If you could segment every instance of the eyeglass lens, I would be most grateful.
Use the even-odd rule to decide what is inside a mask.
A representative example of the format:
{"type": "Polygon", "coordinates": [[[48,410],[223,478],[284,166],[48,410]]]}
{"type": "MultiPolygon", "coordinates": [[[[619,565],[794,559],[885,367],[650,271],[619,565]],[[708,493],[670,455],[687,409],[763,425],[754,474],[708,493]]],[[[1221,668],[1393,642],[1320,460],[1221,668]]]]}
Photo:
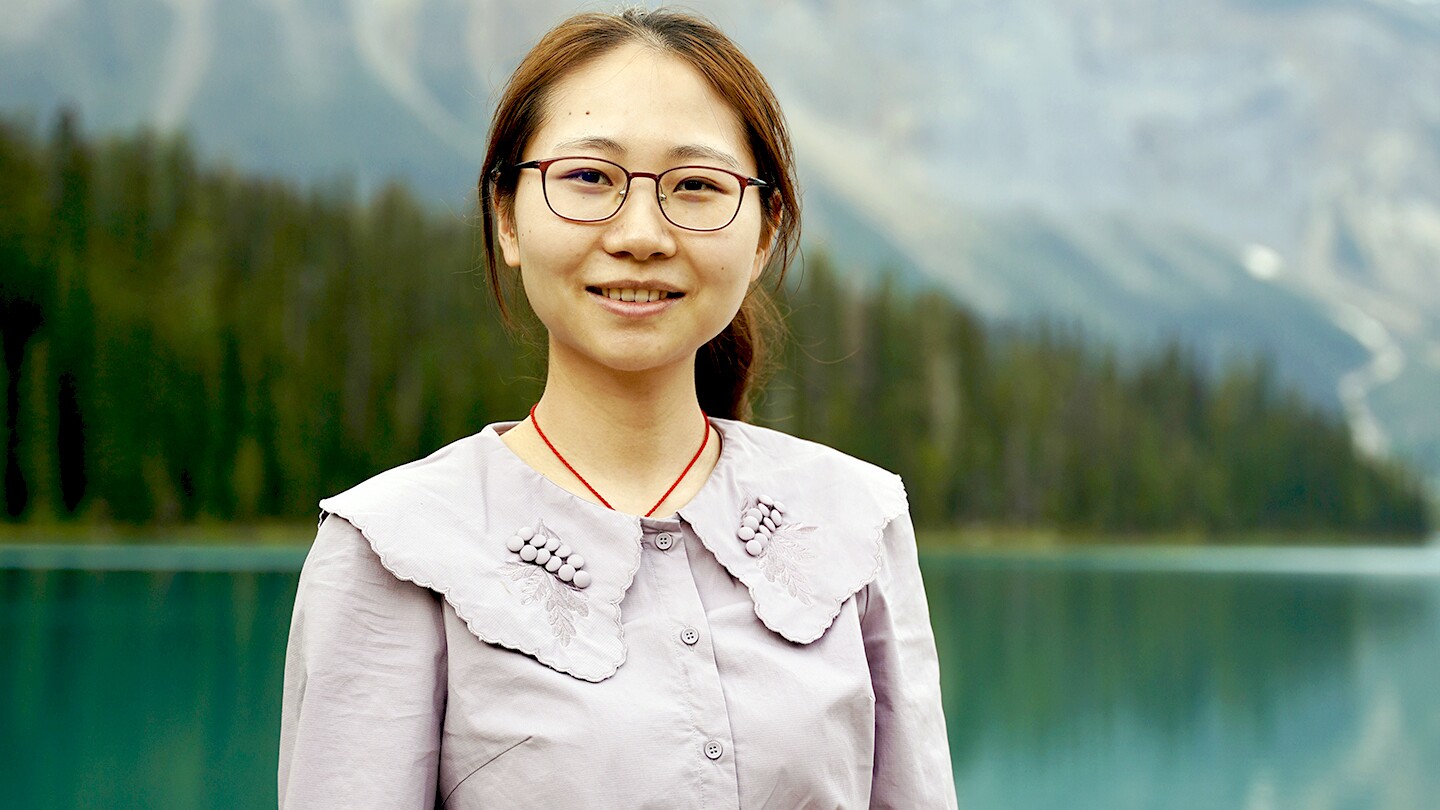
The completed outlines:
{"type": "MultiPolygon", "coordinates": [[[[668,170],[660,175],[658,185],[661,211],[675,226],[697,230],[712,230],[726,227],[738,212],[744,189],[740,179],[723,171],[703,167],[685,166],[668,170]]],[[[626,195],[626,172],[620,165],[596,158],[565,158],[552,162],[544,174],[544,194],[553,212],[563,218],[580,221],[596,221],[606,219],[618,212],[626,195]]]]}

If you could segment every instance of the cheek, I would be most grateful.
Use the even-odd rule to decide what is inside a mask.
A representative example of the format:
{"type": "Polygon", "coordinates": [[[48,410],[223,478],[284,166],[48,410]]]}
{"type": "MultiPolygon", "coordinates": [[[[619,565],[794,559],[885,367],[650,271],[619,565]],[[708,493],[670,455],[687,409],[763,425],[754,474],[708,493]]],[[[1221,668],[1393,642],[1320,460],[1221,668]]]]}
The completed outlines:
{"type": "Polygon", "coordinates": [[[549,210],[540,190],[532,184],[521,184],[516,190],[512,208],[516,233],[522,255],[535,255],[543,253],[543,245],[547,237],[547,231],[553,224],[550,220],[555,219],[549,210]]]}
{"type": "Polygon", "coordinates": [[[521,266],[527,276],[534,274],[537,279],[555,274],[562,274],[581,260],[589,246],[589,234],[552,215],[542,200],[516,200],[516,229],[521,266]]]}
{"type": "Polygon", "coordinates": [[[738,229],[724,247],[722,266],[717,275],[722,279],[725,286],[740,290],[742,294],[750,285],[759,243],[759,227],[738,229]]]}
{"type": "Polygon", "coordinates": [[[706,328],[714,327],[717,332],[731,321],[743,303],[750,286],[750,269],[753,262],[753,252],[745,249],[743,240],[738,240],[726,251],[723,262],[717,260],[711,284],[717,296],[711,301],[715,306],[708,308],[706,328]]]}

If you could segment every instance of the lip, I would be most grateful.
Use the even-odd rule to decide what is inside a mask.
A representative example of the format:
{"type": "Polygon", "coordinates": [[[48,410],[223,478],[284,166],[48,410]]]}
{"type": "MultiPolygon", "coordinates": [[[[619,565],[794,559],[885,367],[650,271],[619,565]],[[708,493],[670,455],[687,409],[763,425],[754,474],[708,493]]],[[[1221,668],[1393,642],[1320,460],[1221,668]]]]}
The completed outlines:
{"type": "MultiPolygon", "coordinates": [[[[666,298],[651,302],[639,302],[614,300],[598,292],[599,287],[591,287],[586,292],[604,309],[619,316],[631,318],[641,318],[656,315],[686,299],[684,296],[666,298]]],[[[634,286],[628,288],[662,290],[670,292],[680,292],[671,286],[650,284],[651,286],[634,286]]],[[[625,287],[632,282],[618,282],[606,287],[625,287]]]]}
{"type": "Polygon", "coordinates": [[[618,279],[609,281],[590,284],[586,285],[587,289],[623,289],[656,290],[675,293],[684,292],[680,288],[668,283],[656,280],[618,279]]]}

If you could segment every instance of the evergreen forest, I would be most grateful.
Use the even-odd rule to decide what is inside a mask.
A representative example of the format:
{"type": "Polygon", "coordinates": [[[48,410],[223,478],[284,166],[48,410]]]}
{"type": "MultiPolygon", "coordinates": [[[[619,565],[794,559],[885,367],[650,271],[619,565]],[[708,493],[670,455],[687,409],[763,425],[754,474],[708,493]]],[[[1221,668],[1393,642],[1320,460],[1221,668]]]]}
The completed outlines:
{"type": "MultiPolygon", "coordinates": [[[[544,372],[543,342],[533,329],[518,336],[505,331],[483,281],[472,214],[434,211],[396,183],[362,199],[344,182],[309,187],[200,162],[184,138],[147,133],[88,140],[68,112],[49,124],[0,118],[0,326],[6,375],[3,519],[13,523],[156,526],[310,519],[319,499],[497,421],[522,417],[539,394],[544,372]]],[[[940,293],[909,288],[888,277],[864,284],[840,275],[814,246],[777,293],[789,330],[777,369],[756,401],[756,421],[837,447],[903,475],[917,526],[930,529],[992,528],[1111,535],[1192,532],[1215,538],[1256,531],[1304,540],[1311,532],[1417,539],[1430,529],[1426,491],[1418,476],[1395,464],[1357,454],[1343,419],[1282,385],[1263,359],[1240,360],[1216,371],[1178,344],[1139,358],[1124,358],[1073,330],[1044,324],[1000,329],[940,293]]]]}

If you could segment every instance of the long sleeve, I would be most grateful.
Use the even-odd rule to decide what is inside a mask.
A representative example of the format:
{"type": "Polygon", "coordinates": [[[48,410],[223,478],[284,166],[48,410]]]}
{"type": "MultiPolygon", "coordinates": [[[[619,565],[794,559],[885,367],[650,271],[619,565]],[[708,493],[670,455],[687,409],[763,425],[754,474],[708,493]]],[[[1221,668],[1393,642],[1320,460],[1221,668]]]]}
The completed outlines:
{"type": "Polygon", "coordinates": [[[323,520],[300,576],[288,642],[283,693],[278,778],[279,807],[296,809],[435,808],[441,735],[445,708],[447,654],[441,601],[433,591],[397,578],[384,568],[362,533],[338,515],[331,515],[323,520]]]}
{"type": "Polygon", "coordinates": [[[938,661],[920,570],[912,521],[907,511],[892,521],[884,532],[881,570],[866,590],[861,623],[876,702],[876,735],[870,808],[955,808],[957,804],[952,767],[941,700],[938,661]]]}

